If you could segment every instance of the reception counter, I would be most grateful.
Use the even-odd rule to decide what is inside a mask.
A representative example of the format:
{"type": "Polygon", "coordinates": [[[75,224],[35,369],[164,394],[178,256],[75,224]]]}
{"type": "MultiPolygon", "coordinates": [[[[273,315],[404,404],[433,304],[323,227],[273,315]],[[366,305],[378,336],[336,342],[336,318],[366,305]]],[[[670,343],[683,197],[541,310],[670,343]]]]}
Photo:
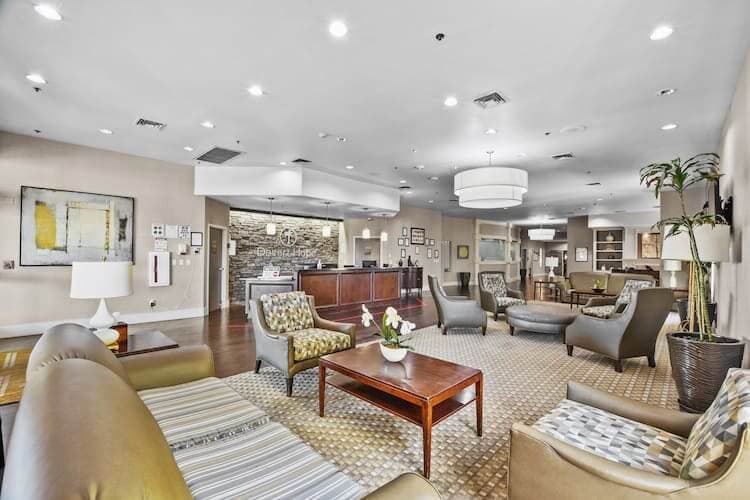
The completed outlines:
{"type": "Polygon", "coordinates": [[[418,289],[421,294],[422,282],[422,267],[394,267],[392,268],[345,268],[298,271],[298,289],[315,297],[316,307],[332,307],[399,299],[402,289],[406,289],[408,294],[411,289],[418,289]]]}

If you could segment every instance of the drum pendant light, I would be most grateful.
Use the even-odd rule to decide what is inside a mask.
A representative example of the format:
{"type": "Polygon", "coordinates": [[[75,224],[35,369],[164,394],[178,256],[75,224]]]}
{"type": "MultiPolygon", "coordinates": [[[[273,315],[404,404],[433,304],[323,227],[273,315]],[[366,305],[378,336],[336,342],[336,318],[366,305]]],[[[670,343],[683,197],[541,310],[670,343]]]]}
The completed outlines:
{"type": "Polygon", "coordinates": [[[487,152],[489,159],[488,166],[459,172],[454,178],[454,193],[459,199],[460,207],[482,209],[506,208],[522,204],[523,195],[528,191],[528,173],[524,170],[507,167],[492,167],[492,154],[495,152],[491,150],[487,152]]]}

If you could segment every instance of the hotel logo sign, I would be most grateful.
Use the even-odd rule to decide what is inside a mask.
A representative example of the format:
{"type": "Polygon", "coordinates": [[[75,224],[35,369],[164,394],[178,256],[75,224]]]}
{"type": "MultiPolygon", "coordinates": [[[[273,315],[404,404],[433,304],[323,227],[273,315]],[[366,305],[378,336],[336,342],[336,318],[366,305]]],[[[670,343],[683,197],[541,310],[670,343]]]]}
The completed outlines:
{"type": "Polygon", "coordinates": [[[286,228],[281,231],[279,236],[279,240],[280,244],[286,247],[291,247],[295,245],[297,241],[297,235],[293,228],[286,228]]]}

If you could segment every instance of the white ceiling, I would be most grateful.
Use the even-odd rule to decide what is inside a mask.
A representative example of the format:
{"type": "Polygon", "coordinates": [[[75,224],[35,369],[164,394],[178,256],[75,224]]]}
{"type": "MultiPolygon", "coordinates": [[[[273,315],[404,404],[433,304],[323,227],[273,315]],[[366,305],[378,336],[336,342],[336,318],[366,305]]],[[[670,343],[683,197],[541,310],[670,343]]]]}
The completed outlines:
{"type": "Polygon", "coordinates": [[[594,0],[476,1],[421,0],[372,2],[283,0],[209,2],[204,0],[50,1],[59,5],[64,20],[54,23],[35,14],[30,0],[0,0],[0,129],[32,136],[40,128],[42,137],[193,165],[193,158],[213,146],[235,147],[247,153],[230,162],[236,165],[273,165],[299,157],[314,160],[309,167],[395,187],[405,178],[415,193],[401,197],[405,205],[438,208],[448,214],[516,221],[548,216],[649,209],[655,202],[638,184],[637,169],[648,162],[715,149],[745,51],[750,43],[750,2],[746,0],[594,0]],[[486,164],[486,150],[495,149],[495,163],[528,169],[530,186],[523,205],[503,211],[462,210],[451,202],[453,169],[486,164]],[[474,97],[496,89],[509,103],[483,112],[470,102],[474,97]],[[344,19],[350,30],[345,39],[332,39],[326,28],[332,19],[344,19]],[[674,25],[675,33],[663,42],[649,41],[650,30],[662,23],[674,25]],[[162,132],[135,128],[133,123],[140,117],[168,123],[162,132]],[[38,94],[23,76],[33,71],[41,74],[49,81],[38,94]],[[268,94],[258,98],[247,94],[247,86],[260,84],[268,94]],[[575,160],[553,162],[551,154],[574,151],[575,160]],[[676,86],[677,94],[657,98],[657,89],[676,86]],[[320,131],[347,138],[346,143],[317,137],[320,131]],[[447,95],[457,96],[459,105],[449,109],[442,104],[447,95]],[[585,132],[560,133],[565,126],[586,125],[585,132]],[[659,127],[671,121],[680,126],[666,133],[659,127]],[[210,131],[198,125],[205,119],[217,123],[210,131]],[[113,129],[113,136],[100,135],[98,128],[113,129]],[[499,130],[495,136],[482,133],[489,126],[499,130]],[[436,32],[446,33],[442,43],[434,39],[436,32]],[[584,186],[598,180],[602,187],[584,186]]]}

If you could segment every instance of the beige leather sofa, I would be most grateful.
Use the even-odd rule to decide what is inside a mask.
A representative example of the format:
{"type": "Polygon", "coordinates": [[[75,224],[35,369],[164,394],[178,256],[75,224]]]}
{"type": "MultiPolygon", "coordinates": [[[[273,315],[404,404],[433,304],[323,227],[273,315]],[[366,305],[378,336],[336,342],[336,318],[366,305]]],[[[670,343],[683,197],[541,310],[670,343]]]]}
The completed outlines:
{"type": "MultiPolygon", "coordinates": [[[[185,499],[220,494],[226,480],[233,483],[239,497],[306,497],[318,491],[336,492],[345,498],[359,498],[365,491],[283,426],[268,419],[262,411],[240,396],[215,376],[212,354],[208,346],[191,346],[118,359],[95,337],[80,325],[66,324],[52,328],[41,337],[28,360],[27,382],[10,439],[1,496],[3,500],[88,498],[105,499],[142,498],[185,499]],[[292,450],[284,467],[273,464],[286,450],[292,450]],[[295,490],[293,484],[309,470],[316,471],[295,490]],[[272,469],[273,474],[247,475],[256,473],[256,466],[272,469]],[[231,414],[234,425],[222,428],[225,416],[231,414]],[[234,453],[234,462],[225,460],[224,448],[234,453]],[[236,453],[240,444],[255,453],[236,453]],[[285,488],[286,495],[275,495],[277,487],[285,488]],[[258,439],[274,445],[256,446],[258,439]],[[232,400],[224,406],[222,398],[232,400]]],[[[429,482],[413,475],[403,475],[374,493],[379,498],[439,498],[429,482]]]]}
{"type": "Polygon", "coordinates": [[[562,302],[571,302],[570,291],[573,290],[591,292],[594,284],[597,280],[605,287],[608,294],[619,295],[627,279],[636,280],[643,280],[650,281],[655,283],[655,278],[647,274],[612,273],[597,271],[588,271],[584,272],[571,272],[568,278],[561,278],[557,279],[562,302]]]}

